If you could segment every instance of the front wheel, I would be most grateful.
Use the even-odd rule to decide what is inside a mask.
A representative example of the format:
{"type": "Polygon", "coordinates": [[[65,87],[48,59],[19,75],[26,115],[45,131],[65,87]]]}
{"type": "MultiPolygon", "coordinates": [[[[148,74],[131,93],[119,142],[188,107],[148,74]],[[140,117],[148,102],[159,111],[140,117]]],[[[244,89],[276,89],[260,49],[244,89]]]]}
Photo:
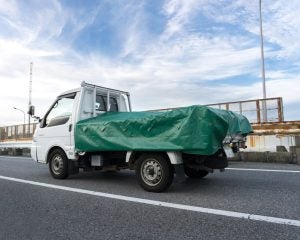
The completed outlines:
{"type": "Polygon", "coordinates": [[[63,150],[59,149],[54,149],[49,156],[49,169],[51,174],[53,178],[59,179],[63,179],[67,178],[69,174],[68,169],[68,159],[66,155],[63,150]]]}
{"type": "Polygon", "coordinates": [[[144,154],[140,156],[137,160],[136,171],[136,175],[138,183],[147,191],[152,192],[161,192],[165,190],[172,184],[174,172],[171,164],[167,158],[163,155],[154,153],[155,154],[144,154]]]}
{"type": "Polygon", "coordinates": [[[203,178],[207,175],[208,175],[209,172],[208,172],[204,170],[198,170],[193,168],[187,167],[186,166],[184,170],[186,175],[190,178],[200,179],[203,178]]]}

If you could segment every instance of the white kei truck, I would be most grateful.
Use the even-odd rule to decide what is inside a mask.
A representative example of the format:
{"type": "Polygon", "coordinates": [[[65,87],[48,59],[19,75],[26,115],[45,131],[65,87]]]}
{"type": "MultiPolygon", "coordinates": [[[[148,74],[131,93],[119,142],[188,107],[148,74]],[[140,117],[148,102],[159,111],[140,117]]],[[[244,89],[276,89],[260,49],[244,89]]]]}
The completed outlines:
{"type": "Polygon", "coordinates": [[[128,92],[120,91],[82,82],[80,88],[67,91],[58,96],[42,119],[34,116],[34,106],[30,107],[28,113],[39,120],[39,125],[36,129],[33,138],[31,149],[31,156],[36,162],[41,163],[48,164],[51,175],[57,179],[64,179],[73,174],[78,174],[80,168],[84,171],[98,170],[103,171],[117,171],[123,169],[128,169],[135,170],[138,183],[147,191],[157,192],[161,192],[165,190],[171,185],[174,175],[181,180],[185,179],[185,175],[192,178],[202,178],[215,169],[222,171],[228,166],[227,157],[231,157],[239,148],[244,147],[245,139],[245,135],[229,139],[223,141],[223,148],[212,156],[207,156],[204,158],[195,155],[185,154],[180,151],[136,151],[132,150],[124,151],[107,151],[85,152],[79,151],[75,146],[75,126],[79,121],[99,116],[108,112],[131,112],[130,96],[128,92]]]}

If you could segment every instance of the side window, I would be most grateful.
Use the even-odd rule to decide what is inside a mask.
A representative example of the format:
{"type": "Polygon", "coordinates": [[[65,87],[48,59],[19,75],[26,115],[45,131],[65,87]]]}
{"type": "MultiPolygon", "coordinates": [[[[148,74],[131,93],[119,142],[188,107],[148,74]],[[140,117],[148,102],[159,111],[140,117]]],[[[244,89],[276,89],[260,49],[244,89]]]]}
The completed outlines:
{"type": "Polygon", "coordinates": [[[75,94],[58,99],[51,109],[48,113],[45,119],[45,126],[50,127],[65,124],[69,119],[72,113],[75,94]]]}
{"type": "MultiPolygon", "coordinates": [[[[107,111],[107,96],[97,95],[96,98],[96,110],[99,111],[107,111]]],[[[114,97],[110,97],[110,103],[109,101],[110,107],[110,112],[118,112],[118,103],[116,98],[114,97]]]]}

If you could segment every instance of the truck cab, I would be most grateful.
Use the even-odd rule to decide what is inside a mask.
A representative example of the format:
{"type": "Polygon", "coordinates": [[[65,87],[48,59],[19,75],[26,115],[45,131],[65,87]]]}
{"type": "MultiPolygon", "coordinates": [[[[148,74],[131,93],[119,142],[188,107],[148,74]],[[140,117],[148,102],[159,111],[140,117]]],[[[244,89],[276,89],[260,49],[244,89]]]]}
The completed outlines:
{"type": "Polygon", "coordinates": [[[70,90],[59,95],[41,120],[39,126],[34,133],[33,142],[31,149],[31,156],[35,161],[43,163],[48,163],[48,156],[52,149],[59,148],[63,150],[68,158],[75,161],[78,157],[76,153],[74,139],[74,127],[77,122],[81,120],[97,116],[108,111],[111,112],[124,112],[131,111],[130,98],[129,93],[112,89],[110,89],[82,82],[81,88],[70,90]]]}
{"type": "Polygon", "coordinates": [[[166,190],[171,184],[175,173],[178,178],[183,179],[187,176],[193,178],[200,178],[204,177],[215,169],[223,170],[227,165],[227,159],[226,154],[232,154],[231,148],[227,148],[221,149],[212,156],[197,156],[189,154],[185,154],[179,151],[167,151],[163,152],[157,151],[113,151],[83,152],[78,151],[75,146],[75,127],[77,122],[86,119],[96,117],[107,112],[131,112],[130,94],[126,92],[94,85],[83,82],[80,88],[65,92],[58,96],[45,115],[40,121],[40,125],[35,131],[31,148],[31,156],[36,162],[48,164],[51,175],[55,178],[60,179],[66,178],[71,174],[77,174],[81,168],[85,171],[95,170],[106,171],[117,171],[123,169],[128,169],[135,170],[138,183],[147,191],[158,192],[166,190]]]}

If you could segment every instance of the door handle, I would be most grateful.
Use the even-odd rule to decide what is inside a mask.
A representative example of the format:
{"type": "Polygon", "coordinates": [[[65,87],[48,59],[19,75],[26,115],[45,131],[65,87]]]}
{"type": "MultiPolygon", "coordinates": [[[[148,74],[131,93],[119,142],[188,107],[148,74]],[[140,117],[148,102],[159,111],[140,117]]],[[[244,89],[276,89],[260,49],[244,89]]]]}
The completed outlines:
{"type": "Polygon", "coordinates": [[[72,130],[72,124],[70,124],[69,127],[69,132],[73,131],[72,130]]]}

